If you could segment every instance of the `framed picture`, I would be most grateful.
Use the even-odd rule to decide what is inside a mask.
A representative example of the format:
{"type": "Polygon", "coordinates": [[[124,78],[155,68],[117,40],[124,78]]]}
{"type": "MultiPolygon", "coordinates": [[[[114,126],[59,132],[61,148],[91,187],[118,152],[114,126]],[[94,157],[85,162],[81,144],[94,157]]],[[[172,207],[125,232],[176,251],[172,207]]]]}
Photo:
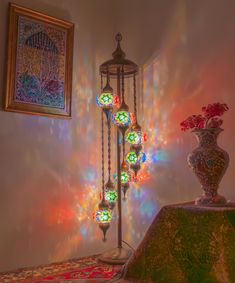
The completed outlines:
{"type": "Polygon", "coordinates": [[[6,93],[5,96],[5,110],[24,113],[65,118],[71,116],[72,69],[73,53],[73,42],[74,26],[72,23],[49,16],[11,3],[9,6],[9,25],[8,44],[7,67],[6,93]]]}

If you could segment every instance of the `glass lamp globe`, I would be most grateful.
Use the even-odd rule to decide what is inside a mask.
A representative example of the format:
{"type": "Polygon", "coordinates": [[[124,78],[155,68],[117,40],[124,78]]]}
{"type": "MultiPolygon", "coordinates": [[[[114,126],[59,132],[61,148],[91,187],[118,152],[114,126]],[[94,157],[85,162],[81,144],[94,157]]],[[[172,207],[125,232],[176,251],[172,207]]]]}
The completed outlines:
{"type": "Polygon", "coordinates": [[[93,217],[95,221],[99,224],[99,228],[102,230],[103,234],[103,241],[106,241],[106,233],[110,225],[110,223],[112,219],[112,212],[109,208],[109,206],[107,202],[106,202],[104,198],[102,198],[102,199],[98,206],[98,210],[94,213],[93,217]]]}
{"type": "Polygon", "coordinates": [[[115,100],[113,94],[113,90],[108,81],[105,87],[103,88],[102,92],[98,97],[97,95],[96,101],[99,107],[100,106],[106,114],[107,116],[111,111],[112,113],[113,106],[114,108],[115,100]]]}
{"type": "Polygon", "coordinates": [[[117,125],[122,132],[123,136],[124,135],[127,129],[131,124],[132,123],[131,119],[131,115],[129,111],[129,107],[124,103],[126,102],[122,102],[122,103],[119,109],[113,114],[112,119],[113,123],[117,125]]]}
{"type": "Polygon", "coordinates": [[[128,164],[124,161],[123,161],[121,165],[121,184],[124,185],[130,182],[131,178],[131,177],[128,164]]]}
{"type": "Polygon", "coordinates": [[[130,186],[131,176],[131,174],[129,170],[129,166],[128,166],[127,162],[123,161],[121,165],[121,184],[122,190],[124,194],[124,200],[126,200],[126,193],[130,186]]]}
{"type": "Polygon", "coordinates": [[[118,195],[115,189],[115,187],[112,181],[109,179],[105,186],[105,200],[109,205],[110,209],[113,209],[115,206],[116,200],[117,202],[118,195]]]}
{"type": "MultiPolygon", "coordinates": [[[[130,173],[128,164],[124,161],[123,161],[121,165],[121,185],[123,186],[127,184],[131,181],[131,173],[130,173]]],[[[114,179],[117,183],[118,179],[118,175],[116,172],[114,175],[114,179]]]]}
{"type": "Polygon", "coordinates": [[[132,150],[136,151],[137,155],[139,154],[142,148],[143,141],[144,143],[146,139],[146,134],[142,132],[141,126],[137,123],[136,122],[126,134],[125,137],[126,142],[128,142],[131,146],[131,150],[132,150]]]}
{"type": "Polygon", "coordinates": [[[135,150],[131,150],[126,156],[126,160],[132,170],[134,171],[135,175],[136,177],[137,175],[137,174],[141,167],[141,162],[140,155],[138,156],[135,150]]]}
{"type": "Polygon", "coordinates": [[[138,161],[138,157],[135,151],[129,151],[131,152],[127,153],[126,158],[126,162],[130,165],[136,164],[138,161]]]}
{"type": "Polygon", "coordinates": [[[110,223],[112,219],[112,212],[108,209],[104,209],[106,210],[98,210],[96,213],[96,219],[98,223],[110,223]]]}
{"type": "Polygon", "coordinates": [[[93,217],[96,222],[101,223],[110,223],[112,219],[112,212],[109,208],[109,206],[107,202],[103,197],[102,199],[98,206],[98,210],[95,212],[93,217]]]}
{"type": "Polygon", "coordinates": [[[131,150],[131,151],[127,153],[126,157],[126,161],[127,163],[134,172],[135,173],[135,177],[137,176],[138,172],[140,169],[142,164],[146,161],[147,157],[145,153],[142,151],[138,152],[140,153],[138,155],[135,150],[131,150]]]}

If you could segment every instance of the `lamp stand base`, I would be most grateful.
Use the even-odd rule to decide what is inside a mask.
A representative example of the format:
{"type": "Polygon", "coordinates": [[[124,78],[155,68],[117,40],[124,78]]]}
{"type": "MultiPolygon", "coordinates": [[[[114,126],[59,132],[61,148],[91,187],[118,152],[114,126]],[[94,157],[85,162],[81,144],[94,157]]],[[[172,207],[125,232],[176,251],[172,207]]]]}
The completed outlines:
{"type": "Polygon", "coordinates": [[[130,257],[132,253],[131,250],[120,247],[121,248],[116,248],[110,251],[106,252],[99,257],[98,260],[105,263],[115,265],[115,264],[120,265],[125,264],[130,257]]]}

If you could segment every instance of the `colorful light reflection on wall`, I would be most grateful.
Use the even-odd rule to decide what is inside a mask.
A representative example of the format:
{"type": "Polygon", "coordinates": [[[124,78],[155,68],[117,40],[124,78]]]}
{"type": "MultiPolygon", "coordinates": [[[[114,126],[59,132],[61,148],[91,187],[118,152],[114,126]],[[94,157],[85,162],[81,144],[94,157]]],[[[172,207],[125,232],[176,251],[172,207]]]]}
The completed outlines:
{"type": "MultiPolygon", "coordinates": [[[[24,265],[30,265],[48,261],[56,261],[96,253],[113,246],[115,242],[115,221],[110,229],[108,242],[104,246],[100,240],[100,231],[92,218],[93,208],[100,202],[97,192],[100,187],[100,145],[94,146],[100,139],[97,124],[99,112],[94,102],[99,90],[97,77],[97,91],[94,92],[97,71],[93,69],[105,59],[104,54],[92,60],[94,56],[93,43],[86,31],[81,28],[78,32],[80,48],[76,44],[75,61],[73,99],[73,120],[66,121],[1,112],[2,125],[1,132],[1,175],[2,199],[1,208],[2,238],[1,253],[4,258],[3,270],[15,268],[24,265]],[[8,174],[14,170],[14,176],[8,174]]],[[[124,239],[134,246],[138,244],[160,207],[166,204],[192,200],[201,194],[197,181],[187,168],[186,157],[189,151],[197,145],[190,133],[182,135],[178,124],[189,115],[199,112],[202,105],[219,101],[228,103],[231,110],[224,119],[224,131],[219,141],[230,155],[231,163],[220,187],[228,199],[234,200],[235,169],[234,134],[235,85],[234,74],[235,65],[234,4],[224,5],[223,1],[189,1],[186,12],[186,1],[178,1],[182,4],[175,10],[175,16],[168,20],[163,29],[165,34],[159,56],[153,56],[143,67],[143,94],[144,102],[141,106],[145,118],[140,124],[148,136],[148,141],[144,147],[148,162],[143,165],[143,169],[138,176],[138,182],[131,185],[128,200],[123,203],[124,239]]],[[[150,41],[143,41],[143,49],[147,50],[156,43],[152,33],[150,41]]],[[[100,29],[98,33],[107,46],[107,34],[100,29]]],[[[132,34],[128,29],[129,14],[125,24],[127,35],[132,34]]],[[[80,27],[87,26],[88,15],[80,27]]],[[[3,19],[7,10],[7,5],[1,14],[3,19]]],[[[148,34],[148,24],[142,32],[148,34]]],[[[106,48],[106,55],[113,48],[106,48]]],[[[141,30],[136,36],[141,36],[141,30]]]]}

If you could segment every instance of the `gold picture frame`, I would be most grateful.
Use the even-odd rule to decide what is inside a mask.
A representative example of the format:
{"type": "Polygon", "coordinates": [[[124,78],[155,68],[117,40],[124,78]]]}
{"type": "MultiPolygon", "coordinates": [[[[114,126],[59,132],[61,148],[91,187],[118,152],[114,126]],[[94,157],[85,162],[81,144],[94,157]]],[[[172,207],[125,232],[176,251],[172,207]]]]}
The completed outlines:
{"type": "Polygon", "coordinates": [[[5,102],[5,110],[29,114],[65,118],[71,118],[72,86],[73,41],[74,33],[74,24],[70,22],[59,19],[10,3],[9,6],[9,20],[8,45],[6,83],[5,102]]]}

